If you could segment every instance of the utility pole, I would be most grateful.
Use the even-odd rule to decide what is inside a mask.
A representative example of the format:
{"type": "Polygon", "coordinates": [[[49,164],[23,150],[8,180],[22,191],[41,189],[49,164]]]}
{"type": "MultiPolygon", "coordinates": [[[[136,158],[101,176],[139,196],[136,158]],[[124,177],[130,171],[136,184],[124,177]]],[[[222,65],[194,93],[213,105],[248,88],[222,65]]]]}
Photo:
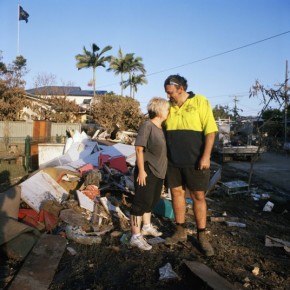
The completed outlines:
{"type": "Polygon", "coordinates": [[[286,146],[287,140],[287,116],[288,98],[288,60],[286,60],[286,72],[285,77],[284,94],[285,94],[284,99],[285,97],[284,106],[284,138],[284,146],[286,146]]]}
{"type": "Polygon", "coordinates": [[[234,96],[234,107],[233,111],[234,115],[234,120],[237,121],[238,111],[237,106],[237,102],[239,102],[238,97],[236,96],[234,96]]]}

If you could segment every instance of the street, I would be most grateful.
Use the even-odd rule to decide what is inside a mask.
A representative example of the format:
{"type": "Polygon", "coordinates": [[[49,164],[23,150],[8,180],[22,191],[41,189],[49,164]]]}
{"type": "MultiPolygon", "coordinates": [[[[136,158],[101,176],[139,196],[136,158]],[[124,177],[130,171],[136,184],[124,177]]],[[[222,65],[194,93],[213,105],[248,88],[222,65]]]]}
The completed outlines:
{"type": "MultiPolygon", "coordinates": [[[[290,155],[286,153],[264,152],[258,161],[254,163],[253,169],[254,175],[255,175],[269,182],[280,189],[287,194],[290,198],[290,155]]],[[[250,168],[250,162],[233,160],[227,164],[237,169],[249,172],[250,168]]]]}

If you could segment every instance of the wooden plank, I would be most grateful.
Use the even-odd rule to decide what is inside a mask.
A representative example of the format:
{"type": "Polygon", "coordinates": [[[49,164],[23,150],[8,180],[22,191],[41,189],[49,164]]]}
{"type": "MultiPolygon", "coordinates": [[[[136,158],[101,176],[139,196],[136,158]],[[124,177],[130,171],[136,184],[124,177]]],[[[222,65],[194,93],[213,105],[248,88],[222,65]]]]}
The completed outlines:
{"type": "Polygon", "coordinates": [[[8,290],[41,290],[48,289],[52,281],[60,260],[66,247],[66,239],[60,236],[54,235],[43,234],[38,241],[25,261],[22,267],[13,281],[8,290]]]}
{"type": "Polygon", "coordinates": [[[189,269],[197,276],[201,279],[209,286],[213,289],[216,290],[236,290],[237,288],[215,272],[215,271],[206,266],[206,265],[199,262],[193,261],[184,261],[184,262],[189,269]]]}

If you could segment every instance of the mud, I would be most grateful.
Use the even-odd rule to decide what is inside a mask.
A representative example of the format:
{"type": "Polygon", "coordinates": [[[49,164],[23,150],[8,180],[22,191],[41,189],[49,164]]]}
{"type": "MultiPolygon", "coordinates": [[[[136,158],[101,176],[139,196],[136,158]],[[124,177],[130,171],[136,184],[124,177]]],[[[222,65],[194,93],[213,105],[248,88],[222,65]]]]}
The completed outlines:
{"type": "MultiPolygon", "coordinates": [[[[194,218],[190,205],[187,206],[186,223],[188,234],[188,241],[171,247],[162,243],[154,245],[152,250],[144,252],[130,247],[126,241],[121,242],[121,236],[117,236],[107,233],[103,236],[100,244],[89,246],[69,241],[67,245],[74,249],[77,254],[73,255],[68,251],[64,252],[53,280],[50,286],[49,290],[72,289],[195,289],[212,289],[191,272],[184,263],[184,261],[197,261],[203,263],[227,280],[237,289],[290,289],[290,256],[283,247],[265,247],[265,235],[290,242],[290,201],[284,198],[279,198],[279,190],[271,183],[254,176],[252,186],[252,192],[270,194],[270,198],[254,200],[249,191],[227,195],[220,183],[239,179],[247,180],[247,174],[226,164],[222,168],[222,178],[213,191],[207,195],[208,205],[208,236],[215,250],[215,256],[209,258],[204,256],[197,245],[194,218]],[[178,275],[177,279],[170,279],[160,280],[159,269],[168,263],[171,264],[173,271],[178,275]],[[210,217],[225,217],[234,218],[247,226],[245,227],[230,227],[223,222],[212,222],[210,217]],[[264,212],[263,208],[268,199],[274,203],[274,209],[270,212],[264,212]]],[[[170,236],[174,230],[174,223],[169,219],[154,214],[153,222],[163,233],[164,238],[170,236]]],[[[122,230],[116,222],[113,229],[129,236],[130,231],[122,230]]],[[[20,266],[9,260],[8,265],[16,271],[20,266]]],[[[115,197],[121,200],[122,196],[118,193],[114,193],[115,197]]]]}

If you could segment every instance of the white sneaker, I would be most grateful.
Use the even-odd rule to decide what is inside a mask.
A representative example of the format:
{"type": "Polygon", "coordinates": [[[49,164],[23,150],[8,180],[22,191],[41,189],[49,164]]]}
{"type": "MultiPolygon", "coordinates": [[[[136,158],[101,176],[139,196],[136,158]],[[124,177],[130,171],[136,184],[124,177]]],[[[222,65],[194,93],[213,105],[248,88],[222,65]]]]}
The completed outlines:
{"type": "Polygon", "coordinates": [[[156,226],[154,226],[151,224],[149,228],[144,229],[144,227],[142,227],[141,234],[144,235],[150,235],[156,237],[158,237],[162,235],[162,234],[163,233],[158,231],[156,226]]]}
{"type": "Polygon", "coordinates": [[[152,248],[152,246],[151,245],[147,243],[146,239],[141,235],[140,236],[134,237],[133,236],[130,240],[130,245],[136,247],[137,247],[142,250],[151,250],[152,248]]]}

